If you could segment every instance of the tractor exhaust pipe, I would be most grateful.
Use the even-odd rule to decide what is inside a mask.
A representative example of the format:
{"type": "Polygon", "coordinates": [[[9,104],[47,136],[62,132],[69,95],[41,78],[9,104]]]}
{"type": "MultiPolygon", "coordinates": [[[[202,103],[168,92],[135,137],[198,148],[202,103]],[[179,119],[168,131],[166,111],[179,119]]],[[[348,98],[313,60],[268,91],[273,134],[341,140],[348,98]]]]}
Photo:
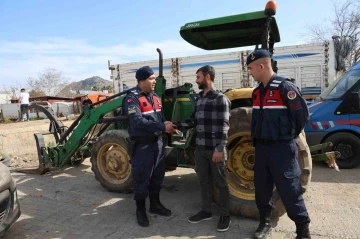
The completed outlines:
{"type": "Polygon", "coordinates": [[[157,47],[157,51],[159,54],[159,76],[162,77],[163,75],[163,56],[162,51],[158,48],[157,47]]]}
{"type": "Polygon", "coordinates": [[[269,51],[271,58],[271,62],[273,71],[276,73],[278,72],[277,61],[273,60],[274,46],[274,42],[270,34],[270,23],[272,19],[272,18],[276,13],[277,5],[275,1],[273,0],[269,0],[266,5],[265,8],[264,13],[267,17],[266,19],[264,32],[262,41],[262,45],[261,48],[269,51]]]}

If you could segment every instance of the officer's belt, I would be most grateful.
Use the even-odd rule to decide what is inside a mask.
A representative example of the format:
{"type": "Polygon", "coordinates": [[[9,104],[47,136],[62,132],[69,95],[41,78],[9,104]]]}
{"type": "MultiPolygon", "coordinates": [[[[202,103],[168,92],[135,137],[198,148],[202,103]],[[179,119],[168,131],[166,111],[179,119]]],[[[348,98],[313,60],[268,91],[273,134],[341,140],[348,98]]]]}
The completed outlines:
{"type": "Polygon", "coordinates": [[[265,145],[273,145],[286,142],[291,141],[289,140],[277,140],[261,139],[257,138],[256,141],[256,143],[259,143],[265,145]]]}
{"type": "Polygon", "coordinates": [[[137,143],[142,144],[150,144],[155,143],[159,140],[160,136],[153,136],[155,137],[150,136],[146,137],[141,136],[137,136],[135,137],[131,137],[131,140],[133,140],[137,143]]]}

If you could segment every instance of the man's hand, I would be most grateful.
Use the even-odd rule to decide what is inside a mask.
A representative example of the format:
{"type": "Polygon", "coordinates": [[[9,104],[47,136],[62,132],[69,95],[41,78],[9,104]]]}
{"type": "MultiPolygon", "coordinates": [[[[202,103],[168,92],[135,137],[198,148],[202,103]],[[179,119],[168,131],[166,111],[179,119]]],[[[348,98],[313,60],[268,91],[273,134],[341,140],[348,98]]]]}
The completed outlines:
{"type": "Polygon", "coordinates": [[[216,152],[216,151],[213,153],[212,160],[214,163],[218,163],[224,160],[224,153],[222,152],[216,152]]]}
{"type": "Polygon", "coordinates": [[[178,132],[177,128],[176,130],[176,124],[175,126],[172,122],[168,121],[166,121],[164,122],[165,126],[165,131],[168,133],[173,134],[178,132]]]}

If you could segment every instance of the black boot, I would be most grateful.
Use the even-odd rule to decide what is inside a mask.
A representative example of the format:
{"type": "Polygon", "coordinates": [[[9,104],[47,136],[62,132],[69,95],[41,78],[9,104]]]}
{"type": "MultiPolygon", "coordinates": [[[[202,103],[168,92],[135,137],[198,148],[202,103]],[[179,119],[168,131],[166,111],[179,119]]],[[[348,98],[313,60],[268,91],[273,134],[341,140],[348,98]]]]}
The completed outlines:
{"type": "Polygon", "coordinates": [[[136,200],[136,207],[137,205],[136,214],[138,226],[139,225],[143,227],[147,227],[149,226],[149,222],[146,211],[145,200],[136,200]]]}
{"type": "Polygon", "coordinates": [[[270,215],[271,217],[271,212],[266,213],[260,212],[260,222],[258,227],[254,235],[254,239],[265,239],[270,233],[272,228],[271,226],[271,222],[270,215]]]}
{"type": "Polygon", "coordinates": [[[153,195],[149,195],[150,203],[150,213],[157,214],[163,216],[170,216],[172,211],[164,207],[161,203],[159,198],[159,194],[151,194],[153,195]]]}
{"type": "Polygon", "coordinates": [[[311,237],[309,229],[309,224],[307,223],[308,224],[300,225],[296,225],[296,232],[297,234],[296,239],[311,239],[311,237]]]}

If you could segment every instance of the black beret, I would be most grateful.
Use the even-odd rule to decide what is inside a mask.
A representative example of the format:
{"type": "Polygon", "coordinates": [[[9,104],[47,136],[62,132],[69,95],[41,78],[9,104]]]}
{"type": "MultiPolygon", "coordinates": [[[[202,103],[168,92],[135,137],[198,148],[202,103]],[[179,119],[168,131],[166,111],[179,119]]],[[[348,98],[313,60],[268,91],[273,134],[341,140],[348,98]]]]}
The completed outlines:
{"type": "Polygon", "coordinates": [[[145,80],[149,77],[154,74],[153,70],[148,66],[144,66],[140,68],[136,71],[136,77],[137,81],[141,81],[145,80]]]}
{"type": "Polygon", "coordinates": [[[247,57],[247,59],[246,64],[248,65],[252,63],[254,61],[258,59],[263,58],[270,57],[270,55],[269,51],[268,51],[264,49],[258,49],[254,51],[247,57]]]}

